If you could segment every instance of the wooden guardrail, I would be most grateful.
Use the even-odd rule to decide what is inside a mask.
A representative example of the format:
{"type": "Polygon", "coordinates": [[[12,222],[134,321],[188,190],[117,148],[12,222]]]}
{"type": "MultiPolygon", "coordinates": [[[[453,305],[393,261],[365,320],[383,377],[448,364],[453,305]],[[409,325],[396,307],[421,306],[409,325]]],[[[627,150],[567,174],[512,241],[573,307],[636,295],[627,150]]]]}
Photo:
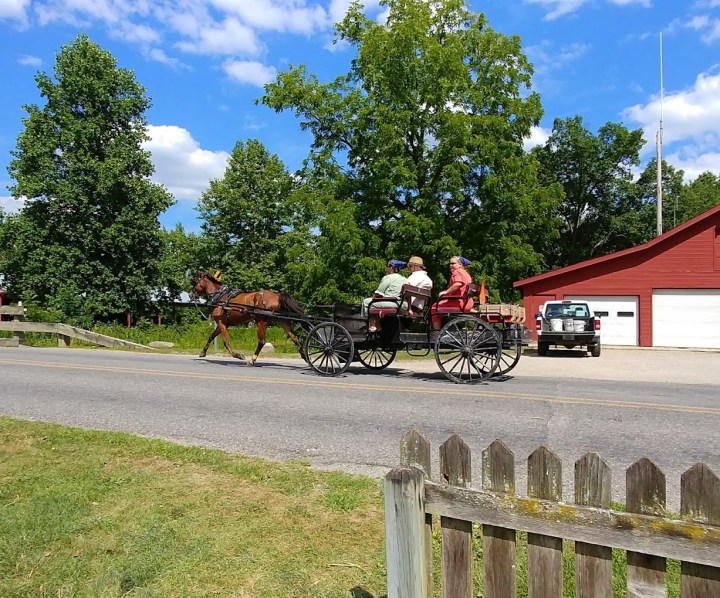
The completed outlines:
{"type": "Polygon", "coordinates": [[[562,503],[562,463],[554,453],[542,445],[528,457],[527,497],[516,496],[514,454],[498,439],[482,453],[482,490],[471,488],[471,451],[459,436],[451,436],[440,448],[440,483],[430,482],[430,445],[419,432],[412,430],[401,441],[401,466],[390,471],[384,479],[388,598],[433,596],[432,516],[440,517],[442,594],[444,598],[473,598],[472,562],[473,522],[482,524],[484,596],[495,598],[516,598],[516,530],[528,532],[528,592],[530,597],[555,598],[563,597],[562,539],[575,540],[576,597],[583,598],[609,597],[613,596],[612,548],[627,550],[627,596],[634,598],[667,596],[665,570],[666,558],[681,560],[681,597],[706,598],[720,596],[720,479],[703,464],[696,464],[681,476],[681,520],[665,518],[666,476],[648,459],[641,459],[626,470],[626,511],[611,510],[611,469],[597,453],[588,453],[575,463],[575,503],[562,503]]]}
{"type": "Polygon", "coordinates": [[[58,335],[58,347],[69,347],[71,338],[75,338],[81,340],[102,346],[114,348],[125,347],[148,350],[152,350],[151,347],[125,340],[116,338],[60,323],[32,322],[24,321],[24,308],[15,306],[0,306],[0,315],[9,315],[14,317],[13,321],[0,321],[0,330],[13,332],[17,337],[19,345],[24,343],[24,336],[25,332],[49,333],[58,335]]]}

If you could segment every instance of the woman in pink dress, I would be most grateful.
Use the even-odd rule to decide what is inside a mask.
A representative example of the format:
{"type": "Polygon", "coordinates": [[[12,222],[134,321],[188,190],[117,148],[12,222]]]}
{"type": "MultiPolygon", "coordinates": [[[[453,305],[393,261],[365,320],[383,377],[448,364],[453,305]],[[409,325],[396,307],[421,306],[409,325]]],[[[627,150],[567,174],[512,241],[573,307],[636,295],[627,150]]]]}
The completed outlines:
{"type": "Polygon", "coordinates": [[[473,301],[460,298],[464,295],[467,285],[472,282],[470,275],[466,270],[464,266],[472,262],[459,256],[453,256],[450,260],[451,275],[448,288],[446,290],[439,293],[439,297],[450,296],[453,298],[442,299],[433,305],[431,318],[433,330],[440,330],[443,315],[437,313],[439,308],[457,308],[459,311],[468,312],[472,311],[473,301]]]}

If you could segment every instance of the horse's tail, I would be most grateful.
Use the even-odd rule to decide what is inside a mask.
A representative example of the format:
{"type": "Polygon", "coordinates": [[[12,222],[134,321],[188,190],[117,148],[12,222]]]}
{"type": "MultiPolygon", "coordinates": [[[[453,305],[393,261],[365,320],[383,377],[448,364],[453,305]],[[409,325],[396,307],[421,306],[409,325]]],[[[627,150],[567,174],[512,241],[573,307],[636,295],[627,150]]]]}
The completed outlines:
{"type": "Polygon", "coordinates": [[[291,313],[302,316],[306,316],[304,312],[300,306],[292,296],[284,292],[279,293],[280,305],[282,311],[291,313]]]}

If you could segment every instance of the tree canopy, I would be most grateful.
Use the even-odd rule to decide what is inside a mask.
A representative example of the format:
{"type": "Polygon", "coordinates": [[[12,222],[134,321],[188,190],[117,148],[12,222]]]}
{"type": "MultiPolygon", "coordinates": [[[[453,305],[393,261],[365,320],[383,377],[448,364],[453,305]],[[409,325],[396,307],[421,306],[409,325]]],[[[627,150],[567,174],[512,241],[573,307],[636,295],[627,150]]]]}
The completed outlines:
{"type": "Polygon", "coordinates": [[[558,183],[562,186],[563,198],[556,211],[560,219],[559,238],[546,241],[544,253],[549,267],[559,267],[608,253],[612,250],[609,240],[613,220],[622,210],[628,195],[633,193],[633,167],[639,165],[639,152],[643,144],[642,130],[630,131],[620,123],[605,123],[596,136],[586,129],[580,116],[565,119],[555,119],[552,132],[545,145],[534,147],[532,153],[539,160],[541,179],[547,184],[558,183]]]}
{"type": "Polygon", "coordinates": [[[520,38],[494,32],[482,13],[471,13],[462,0],[381,0],[389,15],[384,25],[364,17],[360,3],[353,3],[337,30],[338,42],[350,44],[357,52],[348,73],[324,84],[303,65],[292,66],[269,85],[260,101],[277,111],[292,110],[301,120],[300,127],[311,132],[314,140],[306,164],[314,175],[333,179],[335,200],[352,204],[338,211],[353,216],[358,227],[374,235],[353,259],[376,258],[380,266],[386,257],[420,253],[430,264],[433,275],[445,276],[447,256],[460,253],[477,260],[477,271],[497,278],[505,289],[519,276],[540,270],[542,257],[533,246],[533,240],[553,234],[552,214],[559,191],[556,186],[542,187],[537,183],[535,160],[523,151],[523,142],[542,115],[539,96],[530,90],[532,69],[521,49],[520,38]]]}
{"type": "Polygon", "coordinates": [[[5,270],[16,292],[56,309],[69,318],[93,319],[128,310],[139,311],[148,305],[151,287],[157,282],[162,245],[158,216],[173,203],[168,191],[149,180],[154,168],[141,144],[147,139],[145,113],[151,104],[143,87],[137,82],[132,71],[118,67],[113,56],[82,35],[61,49],[56,58],[53,78],[42,72],[35,77],[44,105],[25,105],[26,115],[9,170],[15,184],[10,188],[14,198],[26,197],[26,206],[5,224],[11,231],[5,270]]]}

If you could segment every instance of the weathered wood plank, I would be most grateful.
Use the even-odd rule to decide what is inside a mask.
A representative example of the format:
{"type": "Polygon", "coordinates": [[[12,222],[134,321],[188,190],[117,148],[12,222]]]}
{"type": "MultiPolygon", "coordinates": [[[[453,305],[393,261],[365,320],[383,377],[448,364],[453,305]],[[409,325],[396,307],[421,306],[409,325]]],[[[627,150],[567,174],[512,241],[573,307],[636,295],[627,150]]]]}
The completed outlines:
{"type": "Polygon", "coordinates": [[[426,581],[427,577],[425,569],[426,561],[422,545],[424,541],[424,475],[421,470],[413,467],[397,467],[388,472],[384,481],[384,495],[388,598],[405,598],[413,596],[421,597],[427,595],[426,581]]]}
{"type": "MultiPolygon", "coordinates": [[[[472,521],[449,517],[441,517],[442,547],[442,594],[444,598],[472,598],[472,521]]],[[[471,458],[470,449],[459,436],[453,434],[440,448],[440,473],[442,482],[449,486],[464,488],[469,487],[471,480],[471,458]]]]}
{"type": "MultiPolygon", "coordinates": [[[[496,598],[516,598],[516,530],[486,524],[482,524],[483,542],[484,594],[496,598]]],[[[482,453],[482,485],[484,490],[499,494],[515,496],[515,468],[514,455],[502,441],[496,440],[482,453]]]]}
{"type": "MultiPolygon", "coordinates": [[[[681,475],[681,515],[688,519],[699,521],[716,526],[720,525],[720,480],[710,469],[703,464],[699,463],[681,475]]],[[[720,598],[720,568],[697,564],[689,562],[681,562],[681,597],[686,598],[720,598]]]]}
{"type": "MultiPolygon", "coordinates": [[[[528,533],[528,598],[562,598],[562,538],[534,533],[528,533]]],[[[562,465],[560,459],[546,447],[541,446],[532,453],[528,459],[528,497],[560,502],[562,498],[562,465]]]]}
{"type": "Polygon", "coordinates": [[[23,321],[15,321],[11,322],[0,322],[0,330],[7,330],[16,332],[19,334],[26,332],[34,332],[60,334],[63,335],[108,347],[128,347],[140,349],[151,350],[151,348],[143,345],[93,332],[60,323],[29,322],[23,321]]]}
{"type": "MultiPolygon", "coordinates": [[[[653,514],[658,515],[664,514],[666,502],[666,491],[665,476],[659,468],[647,458],[643,458],[629,467],[626,473],[626,508],[629,513],[653,514]]],[[[633,551],[627,551],[627,598],[659,598],[667,595],[665,576],[666,568],[666,559],[661,556],[654,556],[652,552],[648,553],[633,551]]]]}
{"type": "MultiPolygon", "coordinates": [[[[407,432],[400,441],[400,461],[401,465],[417,467],[423,472],[426,480],[431,480],[431,450],[429,441],[417,430],[413,429],[407,432]]],[[[424,551],[426,562],[426,584],[427,598],[431,598],[433,594],[433,548],[432,539],[433,517],[431,513],[425,513],[424,551]]]]}
{"type": "MultiPolygon", "coordinates": [[[[577,541],[575,545],[576,565],[576,598],[612,598],[612,548],[605,546],[600,546],[577,541]]],[[[605,461],[596,453],[589,453],[575,462],[575,504],[585,506],[610,509],[611,504],[611,470],[605,461]]]]}
{"type": "Polygon", "coordinates": [[[628,513],[519,497],[499,496],[476,489],[465,489],[427,482],[425,486],[425,510],[437,516],[483,522],[488,524],[616,548],[636,551],[713,566],[720,562],[720,528],[687,521],[673,521],[653,516],[628,513]]]}

